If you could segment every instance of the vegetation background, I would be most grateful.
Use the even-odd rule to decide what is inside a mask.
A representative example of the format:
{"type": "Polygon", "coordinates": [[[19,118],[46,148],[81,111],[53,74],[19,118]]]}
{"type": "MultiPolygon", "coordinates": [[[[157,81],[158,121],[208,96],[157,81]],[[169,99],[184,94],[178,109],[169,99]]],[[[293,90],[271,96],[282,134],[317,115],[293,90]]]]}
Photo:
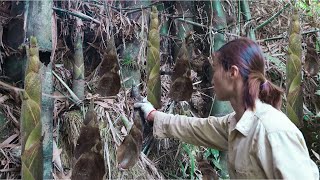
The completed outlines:
{"type": "Polygon", "coordinates": [[[107,178],[172,178],[205,179],[210,177],[227,179],[226,156],[223,152],[203,147],[198,147],[171,139],[155,140],[148,124],[143,124],[143,129],[137,126],[139,117],[134,113],[133,104],[140,98],[130,96],[133,85],[139,85],[138,94],[145,96],[161,111],[169,113],[200,117],[211,115],[219,116],[232,111],[227,103],[215,101],[210,82],[210,70],[208,62],[211,53],[230,40],[241,37],[248,37],[257,41],[262,47],[266,60],[266,74],[271,81],[286,90],[283,100],[282,109],[301,130],[305,137],[311,158],[320,166],[320,90],[319,86],[320,20],[320,2],[315,0],[279,1],[124,1],[77,0],[75,1],[0,1],[0,179],[17,179],[22,177],[33,179],[37,177],[61,179],[73,177],[82,170],[85,175],[102,173],[107,178]],[[135,165],[128,170],[121,170],[117,167],[122,158],[134,159],[135,165]],[[80,147],[88,148],[86,157],[90,160],[103,163],[95,166],[83,160],[84,154],[80,147]],[[143,136],[143,142],[138,142],[133,133],[132,128],[143,136]],[[78,169],[81,163],[90,167],[94,172],[78,169]],[[120,146],[125,137],[132,137],[124,147],[120,146]],[[37,73],[31,76],[26,67],[37,73]],[[32,40],[31,36],[36,36],[36,41],[32,40]],[[88,134],[92,131],[100,133],[88,134]],[[123,156],[117,157],[120,152],[123,156]]]}

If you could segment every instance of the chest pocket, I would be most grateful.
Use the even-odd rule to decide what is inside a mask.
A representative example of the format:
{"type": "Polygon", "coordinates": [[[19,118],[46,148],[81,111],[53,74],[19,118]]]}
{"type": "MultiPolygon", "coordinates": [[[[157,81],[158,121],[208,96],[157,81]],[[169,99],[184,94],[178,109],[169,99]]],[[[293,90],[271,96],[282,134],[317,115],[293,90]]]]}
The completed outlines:
{"type": "Polygon", "coordinates": [[[257,172],[252,169],[251,170],[249,169],[235,169],[235,175],[237,178],[244,179],[258,178],[262,178],[264,176],[259,175],[257,172]]]}
{"type": "Polygon", "coordinates": [[[248,179],[254,178],[255,179],[266,178],[263,171],[258,165],[255,160],[249,158],[247,159],[246,159],[240,163],[236,164],[234,171],[235,177],[239,178],[248,179]]]}
{"type": "Polygon", "coordinates": [[[233,158],[233,162],[234,168],[233,172],[236,178],[248,179],[255,178],[255,179],[260,178],[266,178],[263,171],[259,166],[255,158],[252,154],[252,149],[249,148],[249,146],[244,146],[249,149],[247,149],[244,151],[240,149],[236,149],[233,153],[233,155],[236,155],[233,158]]]}

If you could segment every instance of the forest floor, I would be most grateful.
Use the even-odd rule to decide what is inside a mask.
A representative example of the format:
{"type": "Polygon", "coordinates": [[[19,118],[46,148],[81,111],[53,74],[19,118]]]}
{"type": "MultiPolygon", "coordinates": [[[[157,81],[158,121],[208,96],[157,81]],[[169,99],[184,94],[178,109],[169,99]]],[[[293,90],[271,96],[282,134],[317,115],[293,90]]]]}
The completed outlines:
{"type": "MultiPolygon", "coordinates": [[[[192,167],[197,153],[208,149],[188,145],[171,139],[156,140],[150,137],[148,150],[141,155],[136,166],[128,171],[121,171],[117,169],[116,154],[116,148],[128,132],[123,122],[123,118],[127,118],[129,122],[132,122],[134,100],[130,96],[130,88],[122,88],[116,97],[100,97],[95,94],[86,93],[85,106],[80,112],[68,98],[60,92],[54,92],[55,100],[53,120],[54,128],[54,139],[58,146],[54,150],[54,171],[56,179],[68,178],[72,169],[72,157],[70,157],[80,132],[82,113],[86,111],[88,102],[94,97],[96,110],[100,124],[100,131],[104,144],[105,165],[108,173],[107,178],[157,178],[186,178],[197,177],[200,173],[196,167],[192,167]],[[195,168],[193,176],[190,172],[191,168],[195,168]]],[[[20,124],[21,100],[19,96],[19,92],[14,89],[2,88],[0,83],[0,126],[0,152],[0,178],[14,179],[19,178],[21,165],[20,156],[21,152],[20,135],[20,124]]],[[[266,57],[266,70],[268,79],[285,89],[286,67],[288,40],[288,33],[290,18],[290,12],[288,8],[271,22],[256,32],[257,42],[261,45],[266,57]]],[[[314,33],[306,33],[302,36],[304,73],[303,89],[304,111],[304,127],[301,129],[305,136],[311,157],[320,168],[320,119],[318,115],[320,99],[315,93],[319,85],[320,73],[310,76],[309,70],[314,66],[319,66],[319,64],[313,64],[306,58],[307,50],[314,33]]],[[[241,31],[245,32],[246,28],[257,26],[279,11],[284,7],[284,2],[272,1],[255,1],[250,3],[252,17],[253,21],[242,25],[241,31]]],[[[190,110],[190,106],[195,105],[195,102],[188,102],[174,103],[168,96],[171,81],[169,75],[161,75],[162,93],[162,107],[160,111],[171,113],[177,111],[176,107],[183,109],[195,116],[202,116],[190,110]]],[[[58,48],[55,71],[62,77],[64,81],[70,84],[72,76],[67,60],[61,63],[62,55],[66,60],[70,52],[65,44],[58,48]]],[[[306,13],[302,13],[301,20],[301,32],[307,32],[314,30],[306,13]]],[[[2,45],[2,33],[0,30],[0,39],[1,53],[5,58],[5,53],[12,53],[13,49],[9,48],[6,44],[2,45]]],[[[236,11],[237,7],[233,5],[226,8],[230,18],[236,19],[233,15],[236,11]]],[[[161,70],[173,69],[172,63],[161,61],[161,70]]],[[[6,27],[12,17],[1,18],[0,26],[6,27]]],[[[66,89],[55,79],[55,89],[63,89],[67,95],[66,89]]],[[[194,84],[199,81],[197,73],[193,71],[192,75],[194,84]]],[[[203,94],[197,90],[193,94],[192,99],[196,99],[203,94]]],[[[0,12],[8,13],[5,4],[1,5],[0,12]]],[[[145,81],[143,83],[141,94],[146,95],[145,81]]],[[[226,35],[226,39],[231,40],[238,36],[226,35]]],[[[86,78],[94,68],[89,67],[86,78]]],[[[0,75],[0,81],[5,81],[4,76],[0,75]]],[[[5,72],[3,68],[0,63],[0,72],[5,72]]],[[[58,38],[58,47],[63,40],[58,38]]],[[[11,85],[18,86],[19,82],[11,85]]],[[[1,56],[0,62],[4,61],[1,56]]],[[[230,34],[235,33],[230,30],[230,34]]]]}

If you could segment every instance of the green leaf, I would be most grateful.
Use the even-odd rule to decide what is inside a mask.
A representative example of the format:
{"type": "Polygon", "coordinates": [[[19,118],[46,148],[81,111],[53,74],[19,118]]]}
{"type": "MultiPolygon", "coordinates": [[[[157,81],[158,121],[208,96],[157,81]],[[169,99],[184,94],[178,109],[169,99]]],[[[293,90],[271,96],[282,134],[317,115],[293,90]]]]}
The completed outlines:
{"type": "Polygon", "coordinates": [[[215,159],[217,160],[219,158],[219,154],[220,154],[218,150],[215,149],[211,149],[211,152],[215,159]]]}
{"type": "Polygon", "coordinates": [[[218,160],[213,159],[212,161],[215,167],[219,169],[219,170],[223,170],[222,169],[221,165],[218,160]]]}
{"type": "Polygon", "coordinates": [[[298,1],[297,4],[298,7],[304,9],[302,10],[306,10],[310,9],[308,5],[304,2],[302,1],[298,1]]]}
{"type": "Polygon", "coordinates": [[[205,159],[209,159],[208,158],[211,154],[210,149],[207,149],[204,153],[204,155],[203,155],[205,159]]]}
{"type": "Polygon", "coordinates": [[[195,167],[195,158],[192,153],[191,153],[189,157],[190,159],[190,171],[191,179],[194,179],[195,167]]]}

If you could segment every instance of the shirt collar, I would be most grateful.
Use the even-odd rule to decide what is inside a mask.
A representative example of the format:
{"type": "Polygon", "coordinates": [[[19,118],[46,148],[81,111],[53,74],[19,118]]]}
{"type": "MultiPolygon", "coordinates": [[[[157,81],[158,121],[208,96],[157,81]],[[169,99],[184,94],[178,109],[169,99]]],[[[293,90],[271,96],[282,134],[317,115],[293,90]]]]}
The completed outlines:
{"type": "MultiPolygon", "coordinates": [[[[258,98],[255,102],[255,109],[254,111],[247,109],[242,116],[238,122],[230,122],[231,124],[235,124],[235,128],[230,129],[232,130],[236,129],[245,136],[247,136],[253,125],[255,121],[254,115],[255,116],[259,110],[260,112],[263,104],[258,98]]],[[[234,117],[232,120],[236,121],[234,117]]]]}

